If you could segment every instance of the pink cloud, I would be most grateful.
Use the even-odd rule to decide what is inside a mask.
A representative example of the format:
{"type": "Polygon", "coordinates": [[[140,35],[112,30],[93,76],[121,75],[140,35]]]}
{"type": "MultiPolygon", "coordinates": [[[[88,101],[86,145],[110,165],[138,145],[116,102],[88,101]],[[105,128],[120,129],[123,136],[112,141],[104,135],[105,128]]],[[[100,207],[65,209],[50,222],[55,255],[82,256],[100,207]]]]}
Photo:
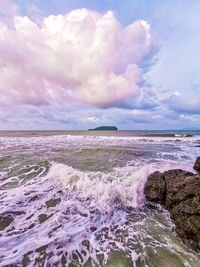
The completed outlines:
{"type": "Polygon", "coordinates": [[[14,17],[18,14],[18,7],[14,2],[13,0],[0,0],[0,20],[4,22],[6,25],[11,26],[13,25],[12,21],[14,17]]]}
{"type": "Polygon", "coordinates": [[[144,21],[136,21],[130,25],[124,28],[116,19],[111,11],[109,11],[103,15],[96,12],[85,9],[71,11],[71,12],[65,15],[49,16],[43,19],[42,23],[38,25],[27,17],[14,16],[13,21],[14,28],[9,28],[4,22],[0,23],[0,94],[14,103],[22,104],[43,105],[57,102],[62,103],[68,102],[72,100],[78,101],[100,107],[106,107],[115,106],[115,104],[134,96],[138,96],[140,92],[140,83],[142,79],[142,73],[141,66],[146,57],[150,56],[154,48],[149,24],[144,21]]]}

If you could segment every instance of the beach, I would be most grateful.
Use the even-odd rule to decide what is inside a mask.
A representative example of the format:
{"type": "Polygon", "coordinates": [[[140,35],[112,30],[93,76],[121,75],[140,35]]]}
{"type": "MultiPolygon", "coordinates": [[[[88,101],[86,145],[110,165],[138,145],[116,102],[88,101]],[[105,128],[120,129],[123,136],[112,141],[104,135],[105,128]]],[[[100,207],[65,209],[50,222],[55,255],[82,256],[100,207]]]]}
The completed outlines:
{"type": "Polygon", "coordinates": [[[144,186],[149,175],[155,171],[165,171],[177,168],[193,172],[193,164],[200,151],[200,131],[83,131],[0,131],[0,201],[1,205],[0,218],[0,266],[138,266],[195,266],[199,266],[199,255],[184,245],[175,232],[175,227],[170,218],[169,213],[160,206],[147,202],[144,195],[144,186]]]}

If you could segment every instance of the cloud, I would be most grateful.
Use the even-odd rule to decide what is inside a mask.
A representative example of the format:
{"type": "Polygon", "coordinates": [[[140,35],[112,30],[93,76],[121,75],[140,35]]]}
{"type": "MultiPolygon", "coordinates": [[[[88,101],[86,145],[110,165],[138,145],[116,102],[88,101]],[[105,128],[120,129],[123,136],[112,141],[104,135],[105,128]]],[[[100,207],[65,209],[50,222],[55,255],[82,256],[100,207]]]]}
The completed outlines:
{"type": "Polygon", "coordinates": [[[119,103],[130,98],[134,98],[140,94],[140,84],[142,80],[142,66],[146,60],[153,56],[155,49],[155,44],[151,37],[150,26],[147,22],[140,20],[134,22],[126,27],[122,27],[110,10],[104,14],[85,9],[78,9],[64,15],[50,16],[46,17],[39,25],[27,17],[18,16],[14,16],[13,21],[14,28],[10,28],[4,21],[0,23],[0,95],[4,98],[7,103],[19,104],[28,104],[37,106],[46,105],[57,103],[64,105],[72,101],[77,101],[98,107],[105,108],[119,105],[119,103]]]}
{"type": "Polygon", "coordinates": [[[10,26],[14,25],[13,24],[13,18],[17,15],[19,11],[18,6],[13,2],[15,1],[9,0],[1,0],[0,3],[0,21],[1,21],[7,25],[10,26]]]}
{"type": "Polygon", "coordinates": [[[170,96],[165,100],[162,102],[168,105],[168,109],[169,108],[177,112],[187,114],[200,114],[200,100],[198,96],[200,95],[197,89],[196,95],[189,95],[188,98],[185,94],[184,96],[175,94],[170,96]]]}

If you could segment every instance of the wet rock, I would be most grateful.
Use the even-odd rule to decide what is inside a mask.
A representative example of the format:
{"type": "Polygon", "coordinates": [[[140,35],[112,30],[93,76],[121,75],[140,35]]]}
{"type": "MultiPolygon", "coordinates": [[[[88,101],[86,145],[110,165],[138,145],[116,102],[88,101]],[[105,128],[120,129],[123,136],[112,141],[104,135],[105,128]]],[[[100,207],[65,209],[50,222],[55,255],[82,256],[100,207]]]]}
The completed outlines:
{"type": "Polygon", "coordinates": [[[148,200],[154,202],[158,203],[163,204],[165,200],[165,195],[166,185],[164,177],[164,175],[158,171],[153,173],[148,177],[148,180],[145,187],[144,192],[148,200]]]}
{"type": "Polygon", "coordinates": [[[193,167],[199,174],[200,172],[200,157],[197,157],[197,158],[193,167]]]}
{"type": "Polygon", "coordinates": [[[192,197],[194,188],[195,180],[193,173],[188,172],[181,170],[170,170],[163,173],[166,184],[165,201],[164,205],[165,204],[168,208],[173,208],[175,204],[176,205],[182,201],[183,201],[192,197]]]}
{"type": "MultiPolygon", "coordinates": [[[[185,243],[195,250],[200,252],[200,175],[193,174],[193,173],[177,169],[178,170],[170,170],[163,173],[155,172],[148,177],[144,190],[145,196],[149,201],[161,204],[170,212],[171,219],[174,221],[176,227],[176,231],[179,236],[183,241],[185,243]]],[[[196,171],[199,166],[197,162],[196,171]]]]}

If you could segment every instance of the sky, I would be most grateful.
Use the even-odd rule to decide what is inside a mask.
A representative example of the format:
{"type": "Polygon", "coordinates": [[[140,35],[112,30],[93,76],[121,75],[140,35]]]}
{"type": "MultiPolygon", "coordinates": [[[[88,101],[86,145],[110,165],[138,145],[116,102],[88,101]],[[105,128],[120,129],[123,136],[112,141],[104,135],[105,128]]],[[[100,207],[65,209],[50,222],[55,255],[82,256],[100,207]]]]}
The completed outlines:
{"type": "Polygon", "coordinates": [[[103,125],[114,125],[123,130],[159,130],[193,128],[200,128],[200,0],[100,0],[0,0],[0,130],[76,130],[80,129],[84,130],[103,125]]]}

